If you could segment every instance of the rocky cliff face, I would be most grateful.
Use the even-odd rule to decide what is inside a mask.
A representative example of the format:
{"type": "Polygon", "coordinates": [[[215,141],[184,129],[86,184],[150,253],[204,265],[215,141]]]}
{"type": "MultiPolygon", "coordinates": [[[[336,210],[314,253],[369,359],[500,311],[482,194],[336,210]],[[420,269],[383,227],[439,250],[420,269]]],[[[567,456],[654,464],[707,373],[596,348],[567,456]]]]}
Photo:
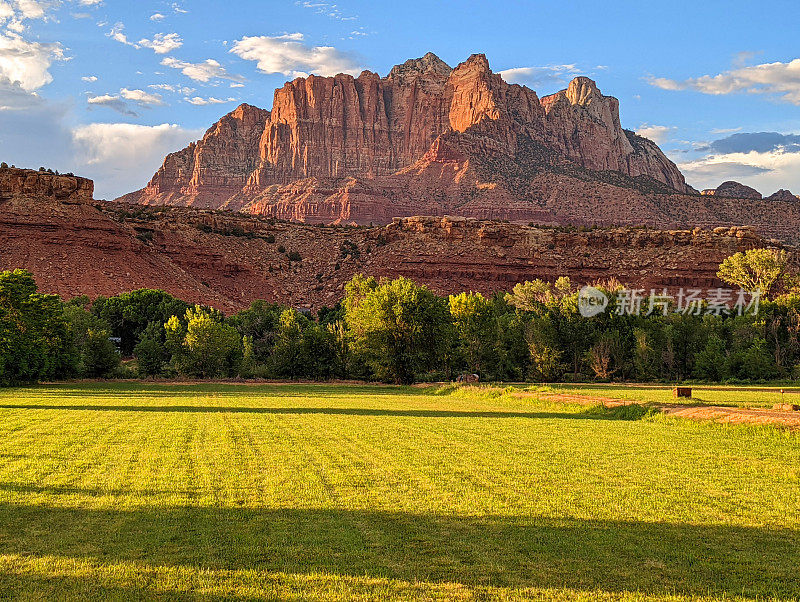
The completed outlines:
{"type": "Polygon", "coordinates": [[[691,192],[676,166],[652,142],[621,129],[618,100],[603,95],[591,79],[575,78],[566,90],[541,99],[529,88],[507,83],[490,69],[486,56],[474,55],[453,70],[432,53],[393,68],[385,78],[365,70],[358,78],[347,76],[297,78],[276,91],[271,112],[244,105],[217,123],[200,141],[169,157],[145,189],[123,198],[135,202],[237,209],[300,220],[366,223],[414,213],[443,213],[471,203],[462,213],[477,216],[509,203],[519,206],[506,216],[524,219],[537,215],[537,199],[530,190],[530,179],[543,171],[579,170],[581,179],[590,179],[598,172],[616,172],[630,189],[654,187],[662,192],[691,192]],[[425,188],[415,182],[413,194],[406,193],[410,171],[425,172],[425,188]],[[453,158],[458,157],[459,169],[453,169],[453,158]]]}
{"type": "Polygon", "coordinates": [[[92,180],[71,175],[57,175],[51,172],[12,168],[0,168],[0,203],[17,198],[33,198],[45,200],[57,200],[67,203],[92,203],[94,186],[92,180]]]}
{"type": "Polygon", "coordinates": [[[232,196],[241,191],[258,163],[258,144],[270,115],[268,111],[244,104],[224,117],[207,131],[202,140],[191,144],[185,149],[167,156],[162,166],[143,191],[126,196],[122,199],[147,204],[177,204],[191,206],[219,208],[232,196]]]}
{"type": "Polygon", "coordinates": [[[622,129],[620,124],[618,99],[601,95],[594,81],[585,77],[578,77],[572,81],[567,89],[541,99],[547,118],[548,145],[576,163],[591,170],[602,171],[615,171],[632,176],[648,176],[679,192],[690,192],[677,166],[666,158],[654,142],[622,129]]]}
{"type": "MultiPolygon", "coordinates": [[[[777,246],[751,228],[713,226],[730,217],[709,209],[702,217],[706,228],[678,229],[540,227],[461,217],[413,217],[390,219],[388,225],[356,228],[337,226],[318,227],[240,213],[183,207],[134,207],[91,200],[92,181],[27,170],[0,169],[0,269],[27,268],[33,272],[42,291],[69,297],[111,295],[144,287],[162,289],[188,301],[207,304],[229,312],[244,308],[257,298],[313,309],[333,305],[344,296],[344,285],[356,272],[388,277],[407,276],[443,294],[472,290],[488,294],[511,289],[516,283],[537,278],[552,280],[567,275],[577,284],[615,278],[635,288],[690,287],[713,288],[722,284],[715,278],[718,265],[729,255],[749,248],[777,246]],[[343,247],[359,249],[359,253],[342,253],[343,247]]],[[[475,176],[466,158],[442,140],[433,147],[426,161],[447,166],[466,180],[475,176]]],[[[781,203],[783,214],[797,241],[798,203],[781,203]]],[[[415,180],[436,179],[435,169],[423,161],[410,168],[415,180]]],[[[349,193],[353,199],[370,194],[353,179],[349,193]]],[[[746,212],[756,219],[753,207],[775,203],[755,200],[746,212]]],[[[732,209],[743,206],[739,199],[723,199],[732,209]]],[[[575,211],[589,211],[589,201],[575,211]]],[[[497,207],[505,211],[515,210],[513,205],[497,207]]],[[[623,202],[608,195],[609,203],[623,202]]]]}

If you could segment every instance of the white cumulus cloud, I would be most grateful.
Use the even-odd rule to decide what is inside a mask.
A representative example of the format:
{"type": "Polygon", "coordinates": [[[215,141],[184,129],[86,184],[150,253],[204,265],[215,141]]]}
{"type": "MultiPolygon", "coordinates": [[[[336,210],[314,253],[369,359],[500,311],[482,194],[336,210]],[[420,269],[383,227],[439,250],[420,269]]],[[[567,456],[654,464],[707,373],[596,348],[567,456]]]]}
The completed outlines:
{"type": "Polygon", "coordinates": [[[185,98],[185,101],[193,105],[198,106],[203,106],[217,104],[223,104],[229,102],[234,102],[237,100],[232,97],[225,99],[220,99],[213,97],[204,98],[202,97],[196,96],[191,98],[185,98]]]}
{"type": "Polygon", "coordinates": [[[242,76],[229,73],[219,62],[213,59],[208,59],[199,63],[194,63],[181,61],[172,57],[166,57],[161,61],[161,65],[172,68],[181,70],[184,75],[196,81],[204,82],[208,82],[213,79],[224,79],[239,82],[245,81],[242,76]]]}
{"type": "Polygon", "coordinates": [[[510,83],[527,85],[532,87],[564,83],[569,77],[573,77],[582,71],[574,64],[565,64],[563,65],[553,65],[533,67],[519,67],[503,70],[498,72],[505,81],[510,83]]]}
{"type": "Polygon", "coordinates": [[[154,36],[152,40],[148,39],[141,39],[138,43],[140,46],[154,50],[156,54],[165,54],[177,49],[183,45],[183,41],[177,33],[159,33],[154,36]]]}
{"type": "Polygon", "coordinates": [[[12,83],[17,83],[26,91],[36,90],[51,82],[53,78],[49,71],[50,66],[54,60],[60,60],[64,59],[63,48],[59,43],[43,43],[24,40],[20,35],[11,32],[4,34],[0,33],[0,78],[12,83]]]}
{"type": "Polygon", "coordinates": [[[140,89],[132,89],[122,88],[119,95],[127,100],[133,101],[143,106],[146,105],[150,105],[159,106],[164,104],[161,95],[146,92],[140,89]]]}
{"type": "Polygon", "coordinates": [[[7,1],[0,0],[0,23],[4,22],[4,21],[13,17],[14,15],[14,11],[11,5],[7,1]]]}
{"type": "Polygon", "coordinates": [[[770,95],[784,102],[800,105],[800,57],[787,62],[776,62],[740,67],[714,75],[704,75],[699,77],[680,80],[665,78],[650,78],[650,85],[667,90],[692,90],[711,95],[723,95],[735,93],[760,94],[770,95]]]}
{"type": "Polygon", "coordinates": [[[112,28],[106,36],[116,41],[123,44],[133,46],[135,47],[136,45],[128,40],[127,36],[124,32],[124,24],[117,22],[112,28]]]}
{"type": "Polygon", "coordinates": [[[356,62],[350,55],[330,46],[309,46],[301,42],[303,34],[295,33],[278,36],[264,36],[244,37],[234,43],[230,52],[245,60],[256,61],[258,70],[267,74],[279,73],[291,77],[304,77],[311,73],[326,76],[330,76],[340,73],[358,74],[361,70],[356,62]]]}
{"type": "Polygon", "coordinates": [[[81,174],[96,180],[96,198],[113,198],[142,187],[163,161],[164,156],[181,148],[202,135],[202,131],[188,130],[173,124],[165,124],[150,126],[121,123],[93,123],[75,128],[72,133],[76,159],[81,174]]]}
{"type": "Polygon", "coordinates": [[[118,95],[103,94],[103,95],[91,96],[87,98],[87,103],[92,106],[106,107],[120,113],[120,114],[138,117],[138,113],[132,110],[127,103],[118,95]]]}
{"type": "Polygon", "coordinates": [[[118,94],[109,94],[90,96],[86,99],[89,105],[109,108],[118,112],[123,115],[138,116],[138,113],[130,108],[129,101],[141,108],[149,108],[153,106],[163,106],[164,103],[161,95],[144,91],[140,89],[134,89],[122,88],[118,94]]]}
{"type": "Polygon", "coordinates": [[[657,144],[661,144],[667,140],[674,127],[661,125],[652,125],[644,123],[637,128],[635,133],[638,135],[649,139],[657,144]]]}
{"type": "Polygon", "coordinates": [[[148,86],[150,88],[167,92],[171,92],[181,94],[187,96],[193,94],[196,90],[195,88],[163,83],[158,84],[152,84],[148,86]]]}
{"type": "Polygon", "coordinates": [[[46,15],[46,8],[48,8],[50,3],[44,2],[37,0],[16,0],[15,2],[16,8],[22,18],[27,19],[44,19],[46,15]]]}
{"type": "Polygon", "coordinates": [[[715,188],[725,180],[735,180],[754,188],[766,196],[782,188],[791,190],[795,194],[800,194],[800,152],[787,152],[781,148],[766,152],[729,153],[709,155],[693,161],[679,164],[678,166],[691,184],[698,188],[715,188]]]}

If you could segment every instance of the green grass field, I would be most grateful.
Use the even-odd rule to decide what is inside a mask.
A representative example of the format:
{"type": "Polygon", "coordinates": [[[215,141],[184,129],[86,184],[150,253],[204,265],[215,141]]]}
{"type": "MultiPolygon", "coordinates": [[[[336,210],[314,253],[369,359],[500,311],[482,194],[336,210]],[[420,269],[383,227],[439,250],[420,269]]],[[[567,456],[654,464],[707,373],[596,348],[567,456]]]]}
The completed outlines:
{"type": "Polygon", "coordinates": [[[602,396],[650,404],[671,404],[675,403],[711,405],[750,408],[772,408],[774,404],[785,403],[800,404],[800,387],[780,386],[741,386],[689,385],[692,389],[692,399],[674,399],[672,395],[672,387],[663,385],[623,384],[585,384],[575,385],[563,384],[540,386],[521,385],[519,389],[545,392],[602,396]]]}
{"type": "Polygon", "coordinates": [[[800,434],[783,430],[685,421],[619,408],[609,410],[449,388],[397,388],[373,386],[69,384],[0,391],[0,599],[40,600],[217,599],[599,599],[798,599],[800,595],[800,434]]]}

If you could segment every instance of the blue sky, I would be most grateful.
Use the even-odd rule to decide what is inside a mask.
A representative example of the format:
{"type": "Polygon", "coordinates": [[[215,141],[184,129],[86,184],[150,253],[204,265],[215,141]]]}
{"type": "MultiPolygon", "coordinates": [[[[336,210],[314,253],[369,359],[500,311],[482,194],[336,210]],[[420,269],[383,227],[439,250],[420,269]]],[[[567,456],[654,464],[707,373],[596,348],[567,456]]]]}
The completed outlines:
{"type": "Polygon", "coordinates": [[[475,52],[485,53],[495,71],[544,95],[562,88],[576,74],[593,77],[603,92],[620,98],[622,125],[653,138],[681,168],[698,189],[736,178],[768,195],[781,186],[800,193],[800,49],[797,43],[800,4],[773,0],[760,9],[753,1],[699,2],[456,2],[266,1],[154,0],[0,0],[0,159],[21,166],[47,166],[95,178],[98,198],[111,198],[144,185],[167,153],[182,147],[242,101],[270,109],[274,89],[295,76],[312,72],[326,75],[370,69],[385,76],[391,66],[432,51],[453,66],[475,52]]]}

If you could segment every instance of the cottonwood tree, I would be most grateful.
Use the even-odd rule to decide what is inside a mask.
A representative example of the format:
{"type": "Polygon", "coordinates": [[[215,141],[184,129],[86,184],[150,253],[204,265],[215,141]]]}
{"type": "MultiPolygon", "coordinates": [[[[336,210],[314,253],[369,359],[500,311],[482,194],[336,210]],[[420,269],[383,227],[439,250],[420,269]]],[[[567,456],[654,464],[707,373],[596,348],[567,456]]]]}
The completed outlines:
{"type": "Polygon", "coordinates": [[[770,249],[751,249],[726,258],[720,266],[717,274],[720,279],[747,291],[761,291],[762,298],[768,298],[777,284],[779,284],[786,272],[788,257],[786,251],[770,249]]]}
{"type": "Polygon", "coordinates": [[[437,296],[426,287],[405,278],[377,281],[357,274],[346,287],[347,295],[345,300],[346,320],[354,352],[360,355],[379,379],[400,384],[411,384],[418,374],[441,366],[450,344],[451,325],[449,312],[445,300],[437,296]]]}
{"type": "Polygon", "coordinates": [[[220,314],[198,306],[187,309],[184,322],[174,315],[165,324],[167,348],[172,351],[173,361],[178,372],[185,375],[206,378],[221,376],[232,376],[236,374],[242,357],[242,339],[236,329],[224,323],[220,314]]]}
{"type": "Polygon", "coordinates": [[[10,384],[32,382],[45,378],[55,378],[73,375],[77,359],[69,334],[60,299],[54,295],[39,294],[32,274],[26,270],[0,271],[0,384],[10,384]]]}
{"type": "Polygon", "coordinates": [[[113,336],[121,338],[120,347],[123,355],[130,355],[137,344],[148,325],[154,322],[162,326],[172,316],[183,316],[190,305],[161,290],[155,289],[140,289],[109,298],[99,297],[92,306],[92,312],[106,321],[110,325],[113,336]]]}
{"type": "Polygon", "coordinates": [[[464,293],[457,295],[450,295],[449,300],[449,310],[455,330],[457,345],[457,350],[463,359],[469,371],[475,373],[483,373],[488,359],[487,356],[491,353],[494,336],[494,327],[495,321],[492,309],[491,302],[479,293],[464,293]]]}

